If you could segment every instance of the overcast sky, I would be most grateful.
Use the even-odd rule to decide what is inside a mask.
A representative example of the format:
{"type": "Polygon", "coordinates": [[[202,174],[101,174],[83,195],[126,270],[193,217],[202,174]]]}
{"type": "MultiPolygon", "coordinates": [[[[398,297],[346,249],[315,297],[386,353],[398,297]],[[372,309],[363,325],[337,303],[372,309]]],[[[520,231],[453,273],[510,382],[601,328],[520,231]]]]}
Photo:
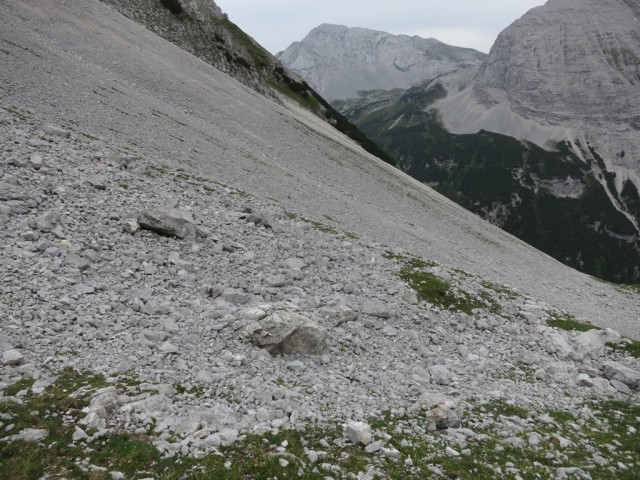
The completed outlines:
{"type": "Polygon", "coordinates": [[[474,48],[487,53],[496,38],[501,31],[531,8],[544,4],[546,0],[488,0],[480,1],[456,0],[305,0],[215,0],[217,5],[241,28],[274,54],[284,49],[295,41],[302,40],[311,29],[323,23],[329,23],[380,30],[396,34],[418,35],[427,38],[432,37],[451,45],[474,48]]]}

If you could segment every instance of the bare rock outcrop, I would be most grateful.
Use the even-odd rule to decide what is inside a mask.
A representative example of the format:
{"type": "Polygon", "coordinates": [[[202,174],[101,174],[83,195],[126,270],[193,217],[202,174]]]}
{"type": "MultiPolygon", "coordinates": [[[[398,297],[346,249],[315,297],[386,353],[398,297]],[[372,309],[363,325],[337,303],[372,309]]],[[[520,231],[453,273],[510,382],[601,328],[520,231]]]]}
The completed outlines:
{"type": "Polygon", "coordinates": [[[312,30],[302,41],[294,43],[277,56],[284,64],[302,77],[327,100],[343,99],[356,97],[359,91],[378,89],[408,88],[414,84],[468,65],[479,65],[486,55],[471,49],[449,46],[433,38],[427,39],[416,36],[398,35],[362,28],[350,28],[338,25],[323,24],[312,30]]]}

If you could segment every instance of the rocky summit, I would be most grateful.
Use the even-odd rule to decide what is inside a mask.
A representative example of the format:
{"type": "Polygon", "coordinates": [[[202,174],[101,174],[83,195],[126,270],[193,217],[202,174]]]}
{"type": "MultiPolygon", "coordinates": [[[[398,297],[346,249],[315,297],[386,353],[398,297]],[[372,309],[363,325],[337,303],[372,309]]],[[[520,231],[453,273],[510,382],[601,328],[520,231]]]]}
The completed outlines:
{"type": "Polygon", "coordinates": [[[640,210],[638,192],[640,188],[640,127],[638,113],[640,102],[638,65],[640,61],[640,40],[637,33],[640,8],[637,2],[626,0],[550,0],[543,6],[532,9],[500,34],[472,86],[441,101],[437,106],[448,129],[457,133],[471,133],[482,129],[532,141],[541,146],[566,141],[593,171],[595,177],[605,188],[613,206],[627,217],[637,239],[640,234],[640,210]]]}
{"type": "Polygon", "coordinates": [[[356,97],[359,91],[380,89],[407,88],[414,84],[464,67],[479,66],[486,55],[475,50],[451,46],[432,38],[426,39],[416,36],[398,35],[362,28],[353,28],[337,25],[323,24],[312,30],[302,41],[294,43],[278,55],[283,64],[305,78],[313,88],[329,101],[356,97]]]}
{"type": "Polygon", "coordinates": [[[633,478],[638,467],[640,365],[638,358],[640,295],[634,290],[617,288],[571,270],[476,217],[368,153],[318,117],[285,98],[275,103],[98,1],[7,0],[0,9],[0,159],[0,475],[4,478],[231,478],[633,478]]]}

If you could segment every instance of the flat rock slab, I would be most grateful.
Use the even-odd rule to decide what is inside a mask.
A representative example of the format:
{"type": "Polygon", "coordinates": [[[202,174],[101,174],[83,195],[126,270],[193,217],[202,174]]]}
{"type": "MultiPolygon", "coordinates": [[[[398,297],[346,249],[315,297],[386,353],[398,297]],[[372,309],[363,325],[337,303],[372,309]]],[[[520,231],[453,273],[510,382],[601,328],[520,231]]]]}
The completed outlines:
{"type": "Polygon", "coordinates": [[[186,210],[171,208],[159,208],[151,210],[145,211],[138,216],[137,222],[141,228],[153,231],[158,234],[182,239],[191,238],[195,238],[197,230],[192,213],[186,210]]]}

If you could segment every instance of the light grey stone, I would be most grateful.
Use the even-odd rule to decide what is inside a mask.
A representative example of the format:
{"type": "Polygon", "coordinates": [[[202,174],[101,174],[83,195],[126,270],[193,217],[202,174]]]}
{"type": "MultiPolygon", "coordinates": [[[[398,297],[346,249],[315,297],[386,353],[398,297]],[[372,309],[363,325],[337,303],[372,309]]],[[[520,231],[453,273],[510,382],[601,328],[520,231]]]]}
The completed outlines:
{"type": "Polygon", "coordinates": [[[348,421],[344,428],[345,433],[351,442],[355,444],[360,444],[366,446],[372,442],[372,433],[371,426],[364,422],[356,421],[348,421]]]}
{"type": "Polygon", "coordinates": [[[386,304],[379,300],[375,299],[365,299],[362,304],[362,308],[361,309],[362,313],[375,317],[386,319],[390,319],[393,315],[392,311],[388,308],[386,304]]]}
{"type": "Polygon", "coordinates": [[[89,435],[81,428],[79,426],[75,426],[75,428],[74,432],[72,436],[72,440],[75,442],[81,441],[85,441],[89,439],[89,435]]]}
{"type": "Polygon", "coordinates": [[[20,365],[24,361],[24,357],[22,353],[15,349],[10,349],[3,352],[2,357],[2,361],[3,365],[16,366],[20,365]]]}
{"type": "Polygon", "coordinates": [[[381,447],[380,450],[381,453],[384,457],[389,458],[393,460],[399,460],[401,457],[401,453],[396,449],[392,447],[381,447]]]}
{"type": "Polygon", "coordinates": [[[371,454],[379,451],[384,446],[384,442],[382,441],[374,441],[365,446],[365,452],[371,454]]]}
{"type": "Polygon", "coordinates": [[[58,227],[61,221],[61,216],[58,212],[50,211],[36,218],[35,222],[36,228],[42,232],[52,232],[57,227],[58,227]]]}
{"type": "Polygon", "coordinates": [[[170,354],[177,354],[181,351],[178,347],[173,344],[169,342],[164,342],[159,348],[163,353],[170,354]]]}
{"type": "Polygon", "coordinates": [[[461,424],[461,419],[453,409],[445,405],[440,405],[426,412],[425,416],[431,426],[438,430],[443,430],[451,428],[458,428],[461,424]]]}
{"type": "Polygon", "coordinates": [[[631,389],[636,391],[640,389],[640,372],[629,367],[619,362],[611,361],[606,361],[603,365],[603,371],[606,377],[610,380],[616,380],[624,384],[631,389]]]}
{"type": "Polygon", "coordinates": [[[63,138],[67,138],[70,136],[70,132],[59,126],[51,124],[47,124],[42,127],[42,131],[46,134],[50,136],[63,138]]]}
{"type": "Polygon", "coordinates": [[[156,209],[145,211],[138,216],[137,222],[141,228],[153,231],[162,235],[176,237],[182,239],[194,239],[196,235],[196,226],[194,222],[193,214],[189,211],[175,208],[156,208],[156,209]]]}
{"type": "Polygon", "coordinates": [[[125,219],[122,225],[122,228],[125,233],[134,234],[139,230],[140,226],[136,220],[137,219],[130,218],[126,219],[125,219]]]}
{"type": "Polygon", "coordinates": [[[326,347],[327,331],[312,320],[312,318],[291,307],[286,307],[277,310],[261,319],[250,323],[245,330],[254,343],[261,347],[265,348],[272,354],[280,353],[287,354],[320,354],[326,347]]]}
{"type": "Polygon", "coordinates": [[[222,294],[222,298],[227,302],[238,305],[244,305],[250,302],[252,296],[240,289],[226,288],[222,294]]]}
{"type": "Polygon", "coordinates": [[[43,166],[44,164],[42,156],[40,153],[35,152],[30,155],[30,162],[32,167],[36,170],[40,170],[43,166]]]}
{"type": "Polygon", "coordinates": [[[573,340],[583,349],[587,351],[596,351],[604,349],[607,344],[617,344],[622,341],[622,336],[616,331],[610,328],[602,330],[594,329],[580,334],[573,340]]]}
{"type": "Polygon", "coordinates": [[[48,430],[42,429],[26,428],[19,433],[15,435],[8,437],[11,441],[20,441],[36,443],[41,441],[47,438],[49,434],[48,430]]]}

